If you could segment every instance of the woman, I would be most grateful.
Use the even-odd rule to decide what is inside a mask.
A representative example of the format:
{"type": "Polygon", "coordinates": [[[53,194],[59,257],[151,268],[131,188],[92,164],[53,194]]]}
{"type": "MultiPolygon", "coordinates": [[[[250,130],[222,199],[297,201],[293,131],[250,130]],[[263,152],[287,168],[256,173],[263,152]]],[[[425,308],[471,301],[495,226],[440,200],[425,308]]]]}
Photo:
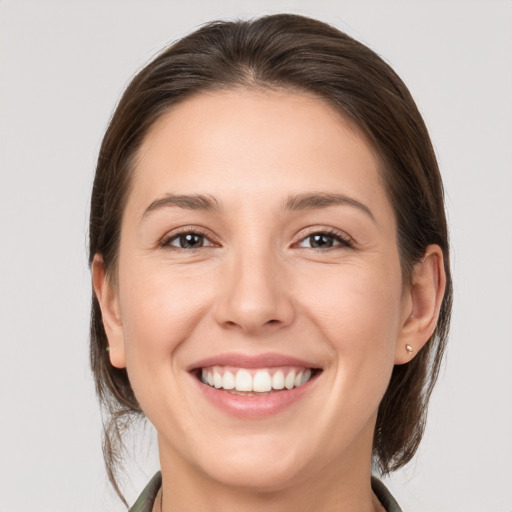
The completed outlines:
{"type": "Polygon", "coordinates": [[[397,511],[399,506],[380,482],[371,476],[371,466],[385,475],[409,462],[422,438],[429,395],[436,380],[448,330],[451,301],[448,241],[441,180],[427,130],[405,85],[374,52],[326,24],[300,16],[274,15],[247,22],[210,23],[166,49],[134,78],[119,103],[101,146],[91,202],[90,255],[94,291],[91,330],[91,359],[99,396],[110,417],[105,433],[105,452],[108,472],[117,491],[115,459],[124,428],[134,415],[145,415],[157,429],[161,469],[133,507],[134,511],[242,510],[397,511]]]}

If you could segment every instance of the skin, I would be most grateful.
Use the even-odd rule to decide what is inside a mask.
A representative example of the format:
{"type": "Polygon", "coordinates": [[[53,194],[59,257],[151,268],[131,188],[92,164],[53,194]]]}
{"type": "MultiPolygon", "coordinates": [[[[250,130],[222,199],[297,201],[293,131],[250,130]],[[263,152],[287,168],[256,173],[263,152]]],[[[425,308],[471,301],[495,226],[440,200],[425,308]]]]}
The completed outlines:
{"type": "Polygon", "coordinates": [[[406,363],[418,352],[434,330],[444,290],[443,256],[438,246],[428,246],[424,259],[414,267],[412,283],[403,286],[394,213],[383,186],[379,159],[361,134],[323,100],[297,92],[244,89],[196,95],[167,112],[149,131],[140,150],[122,222],[119,261],[115,280],[106,276],[100,254],[93,263],[93,284],[100,303],[114,367],[126,367],[139,404],[157,430],[163,479],[163,511],[287,511],[365,511],[384,510],[369,487],[372,441],[379,402],[385,392],[394,365],[406,363]],[[240,418],[223,412],[203,397],[186,368],[198,360],[227,352],[254,355],[272,352],[308,360],[323,370],[299,401],[275,415],[256,419],[240,418]],[[283,205],[291,194],[336,193],[356,201],[369,210],[346,203],[284,212],[283,205]],[[208,194],[220,204],[219,211],[193,210],[170,205],[146,209],[167,194],[208,194]],[[181,248],[178,233],[189,232],[192,226],[205,235],[197,248],[181,248]],[[332,247],[312,247],[311,235],[327,231],[332,247]],[[414,348],[412,355],[405,348],[406,343],[414,348]]]}

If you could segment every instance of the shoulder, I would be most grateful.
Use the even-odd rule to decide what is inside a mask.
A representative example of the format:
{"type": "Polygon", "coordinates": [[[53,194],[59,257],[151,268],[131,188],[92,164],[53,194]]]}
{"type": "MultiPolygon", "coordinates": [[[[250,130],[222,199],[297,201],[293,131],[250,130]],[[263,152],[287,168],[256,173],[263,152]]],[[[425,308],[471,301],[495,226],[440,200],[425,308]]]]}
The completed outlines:
{"type": "Polygon", "coordinates": [[[384,484],[376,477],[372,476],[371,484],[373,491],[379,500],[386,510],[386,512],[402,512],[402,510],[390,492],[384,484]]]}
{"type": "MultiPolygon", "coordinates": [[[[130,509],[129,512],[151,512],[154,504],[154,501],[161,486],[162,481],[161,472],[157,472],[144,489],[134,504],[130,509]]],[[[375,494],[386,510],[386,512],[402,512],[401,508],[384,484],[378,479],[376,477],[372,477],[372,489],[375,494]]]]}
{"type": "Polygon", "coordinates": [[[153,507],[154,502],[158,492],[161,486],[162,480],[161,473],[159,470],[153,477],[144,489],[134,504],[130,509],[129,512],[151,512],[153,507]]]}

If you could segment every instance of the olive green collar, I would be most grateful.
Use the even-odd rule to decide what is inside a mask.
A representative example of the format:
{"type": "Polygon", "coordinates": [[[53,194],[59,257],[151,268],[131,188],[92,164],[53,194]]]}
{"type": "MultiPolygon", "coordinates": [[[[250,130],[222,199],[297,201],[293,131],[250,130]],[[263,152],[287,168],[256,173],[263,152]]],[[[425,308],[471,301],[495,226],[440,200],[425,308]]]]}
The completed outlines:
{"type": "MultiPolygon", "coordinates": [[[[159,471],[154,476],[147,485],[135,503],[129,511],[130,512],[151,512],[158,492],[161,486],[162,482],[161,472],[159,471]]],[[[375,477],[372,477],[371,483],[373,491],[386,510],[388,512],[402,512],[398,504],[384,484],[380,480],[375,477]]]]}

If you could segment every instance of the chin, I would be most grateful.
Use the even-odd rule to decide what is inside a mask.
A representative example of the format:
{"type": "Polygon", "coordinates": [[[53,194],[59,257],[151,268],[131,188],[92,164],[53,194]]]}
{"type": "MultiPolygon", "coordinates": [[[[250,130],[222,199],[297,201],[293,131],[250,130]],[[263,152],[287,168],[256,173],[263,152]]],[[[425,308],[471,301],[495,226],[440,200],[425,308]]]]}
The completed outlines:
{"type": "Polygon", "coordinates": [[[300,480],[300,476],[305,469],[295,461],[279,459],[269,453],[268,457],[252,457],[248,455],[243,457],[237,457],[233,460],[229,458],[220,459],[219,463],[213,466],[208,467],[207,472],[211,478],[224,485],[250,491],[256,491],[262,493],[270,493],[288,488],[292,486],[300,480]]]}

